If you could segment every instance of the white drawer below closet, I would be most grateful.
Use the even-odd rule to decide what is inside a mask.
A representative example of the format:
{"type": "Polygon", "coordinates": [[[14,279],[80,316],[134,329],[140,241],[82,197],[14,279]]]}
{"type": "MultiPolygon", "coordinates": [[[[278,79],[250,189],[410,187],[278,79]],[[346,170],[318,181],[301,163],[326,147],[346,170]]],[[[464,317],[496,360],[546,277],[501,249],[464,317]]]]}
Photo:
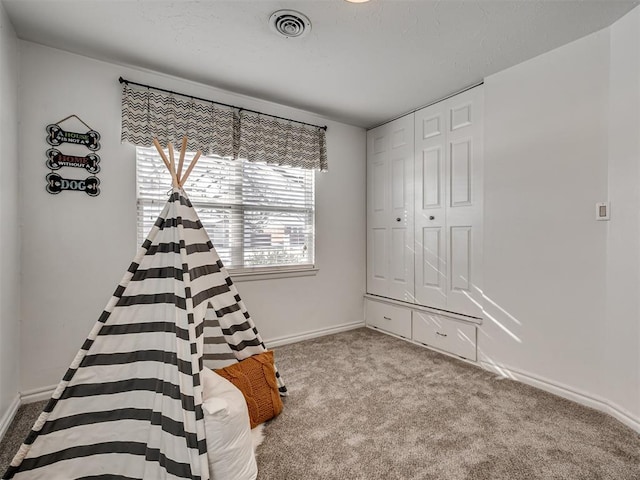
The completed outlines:
{"type": "Polygon", "coordinates": [[[366,321],[367,325],[376,327],[382,330],[410,339],[411,337],[411,310],[409,309],[367,299],[365,300],[366,316],[366,321]]]}
{"type": "Polygon", "coordinates": [[[413,310],[413,340],[449,353],[474,361],[476,361],[476,326],[471,324],[460,321],[436,314],[413,310]]]}

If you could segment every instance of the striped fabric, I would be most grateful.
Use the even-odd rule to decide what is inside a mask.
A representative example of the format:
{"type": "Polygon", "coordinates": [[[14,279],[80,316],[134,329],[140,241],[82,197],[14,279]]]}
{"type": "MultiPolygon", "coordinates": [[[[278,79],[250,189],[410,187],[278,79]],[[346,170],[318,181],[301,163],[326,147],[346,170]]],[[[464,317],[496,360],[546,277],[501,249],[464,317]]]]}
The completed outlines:
{"type": "Polygon", "coordinates": [[[151,89],[143,89],[124,83],[122,93],[122,118],[121,141],[148,147],[152,146],[152,139],[157,138],[161,144],[179,144],[183,134],[188,137],[188,151],[201,150],[204,155],[234,158],[242,158],[252,161],[291,167],[324,171],[328,170],[326,142],[326,133],[323,128],[315,127],[252,112],[219,106],[214,103],[151,89]]]}
{"type": "MultiPolygon", "coordinates": [[[[254,324],[188,199],[181,189],[174,189],[168,202],[105,309],[2,479],[154,479],[209,479],[200,378],[202,364],[221,360],[209,346],[222,345],[207,337],[221,332],[231,353],[238,360],[266,350],[254,324]]],[[[281,394],[286,395],[286,387],[277,374],[281,394]]]]}
{"type": "Polygon", "coordinates": [[[238,361],[233,351],[225,339],[218,319],[213,308],[209,307],[206,313],[204,325],[204,365],[213,370],[225,367],[238,361]]]}

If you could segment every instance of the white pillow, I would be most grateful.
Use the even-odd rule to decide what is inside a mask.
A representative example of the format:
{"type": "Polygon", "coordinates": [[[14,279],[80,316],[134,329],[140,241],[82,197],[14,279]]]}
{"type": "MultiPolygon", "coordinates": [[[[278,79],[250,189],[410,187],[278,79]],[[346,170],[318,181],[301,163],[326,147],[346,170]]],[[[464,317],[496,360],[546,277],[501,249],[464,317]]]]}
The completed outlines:
{"type": "Polygon", "coordinates": [[[255,480],[257,476],[257,467],[252,442],[248,409],[243,395],[232,383],[205,367],[201,373],[203,390],[205,430],[210,470],[210,476],[212,480],[255,480]]]}

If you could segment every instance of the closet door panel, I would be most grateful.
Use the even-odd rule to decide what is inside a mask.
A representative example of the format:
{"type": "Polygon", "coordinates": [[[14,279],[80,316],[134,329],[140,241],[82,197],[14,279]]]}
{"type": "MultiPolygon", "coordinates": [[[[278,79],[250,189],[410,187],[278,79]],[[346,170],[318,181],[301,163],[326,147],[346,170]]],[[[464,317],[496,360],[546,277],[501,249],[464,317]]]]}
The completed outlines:
{"type": "Polygon", "coordinates": [[[422,275],[422,286],[427,287],[441,289],[443,276],[442,253],[443,236],[441,227],[424,227],[422,230],[422,241],[424,260],[422,264],[423,268],[422,275]]]}
{"type": "Polygon", "coordinates": [[[415,289],[416,303],[439,308],[446,308],[446,241],[445,237],[446,213],[445,209],[446,189],[445,175],[446,165],[446,110],[443,104],[436,104],[416,112],[415,133],[415,249],[415,289]]]}
{"type": "Polygon", "coordinates": [[[390,162],[391,214],[388,218],[388,228],[391,236],[390,255],[390,269],[391,273],[388,297],[410,302],[414,301],[414,242],[413,235],[408,234],[413,231],[414,226],[413,215],[413,133],[414,115],[408,115],[390,123],[392,134],[392,144],[390,162]]]}
{"type": "Polygon", "coordinates": [[[405,207],[406,205],[406,193],[407,183],[406,179],[407,175],[405,158],[396,158],[392,160],[391,167],[391,189],[392,211],[395,214],[399,215],[401,218],[405,216],[407,212],[405,207]]]}
{"type": "Polygon", "coordinates": [[[474,121],[472,115],[473,104],[475,100],[464,93],[459,97],[452,97],[448,102],[454,105],[450,110],[450,131],[452,131],[472,125],[474,121]]]}
{"type": "Polygon", "coordinates": [[[482,168],[482,118],[483,104],[482,87],[476,87],[448,100],[448,114],[447,151],[446,174],[448,179],[446,208],[447,228],[447,302],[446,310],[478,317],[482,316],[482,168]]]}
{"type": "Polygon", "coordinates": [[[449,159],[451,176],[450,177],[450,199],[449,206],[452,207],[472,206],[472,188],[471,145],[472,139],[466,138],[451,143],[449,159]]]}
{"type": "Polygon", "coordinates": [[[413,236],[407,233],[413,231],[413,115],[409,115],[367,132],[367,174],[368,178],[367,201],[368,208],[367,219],[367,289],[369,293],[406,301],[413,301],[413,236]]]}
{"type": "Polygon", "coordinates": [[[403,227],[391,228],[391,240],[390,257],[391,263],[390,268],[392,273],[389,297],[397,299],[411,301],[413,297],[413,267],[412,269],[413,258],[407,258],[406,251],[406,247],[409,242],[407,228],[403,227]]]}
{"type": "Polygon", "coordinates": [[[372,163],[371,167],[373,180],[370,187],[372,190],[371,194],[372,196],[372,215],[384,214],[386,205],[385,203],[386,189],[385,181],[386,177],[385,165],[384,162],[377,161],[372,163]]]}
{"type": "Polygon", "coordinates": [[[441,201],[444,197],[442,187],[442,177],[444,153],[440,145],[422,150],[422,158],[417,161],[422,161],[422,201],[421,210],[436,209],[442,208],[441,201]]]}
{"type": "Polygon", "coordinates": [[[388,233],[385,220],[390,213],[389,204],[389,189],[387,180],[389,166],[387,160],[389,153],[390,138],[384,129],[368,132],[367,140],[367,287],[369,294],[388,295],[389,273],[388,248],[388,233]]]}
{"type": "MultiPolygon", "coordinates": [[[[420,293],[422,299],[428,298],[430,306],[442,308],[446,305],[446,266],[444,262],[444,240],[445,234],[443,227],[423,227],[421,239],[422,251],[422,261],[418,265],[422,268],[422,272],[416,272],[416,277],[419,283],[416,283],[416,291],[420,293]]],[[[425,304],[425,301],[418,301],[419,304],[425,304]]]]}
{"type": "Polygon", "coordinates": [[[387,258],[388,252],[388,248],[386,239],[387,234],[384,228],[375,228],[371,230],[370,247],[372,260],[369,264],[371,269],[371,274],[374,280],[383,282],[387,282],[388,272],[388,262],[387,258]]]}
{"type": "Polygon", "coordinates": [[[450,228],[450,241],[451,263],[450,290],[453,292],[465,292],[470,293],[470,287],[472,283],[471,247],[472,243],[471,232],[473,227],[467,226],[459,226],[450,228]]]}
{"type": "Polygon", "coordinates": [[[428,139],[442,135],[444,126],[443,122],[444,118],[440,108],[427,107],[426,108],[416,113],[416,123],[421,121],[421,124],[416,127],[419,129],[416,133],[416,139],[428,140],[428,139]]]}

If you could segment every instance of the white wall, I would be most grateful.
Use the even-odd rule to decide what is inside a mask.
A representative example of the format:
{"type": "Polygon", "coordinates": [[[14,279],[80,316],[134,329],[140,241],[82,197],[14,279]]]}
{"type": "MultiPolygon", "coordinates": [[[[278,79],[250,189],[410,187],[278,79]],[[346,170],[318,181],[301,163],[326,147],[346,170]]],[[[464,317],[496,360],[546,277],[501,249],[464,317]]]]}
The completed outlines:
{"type": "Polygon", "coordinates": [[[601,354],[600,339],[604,331],[606,223],[594,220],[595,203],[607,199],[607,136],[608,34],[600,32],[487,78],[485,84],[485,186],[484,291],[489,300],[488,317],[479,340],[483,361],[492,361],[589,392],[597,390],[601,377],[601,354]]]}
{"type": "MultiPolygon", "coordinates": [[[[22,266],[23,312],[21,351],[21,388],[25,391],[46,387],[58,382],[109,298],[136,250],[135,159],[133,146],[120,143],[120,94],[119,75],[132,80],[304,121],[328,125],[327,140],[330,172],[317,175],[317,265],[320,270],[316,276],[237,283],[238,289],[266,341],[362,322],[362,298],[365,288],[365,132],[361,129],[330,121],[305,112],[232,94],[175,78],[98,61],[21,41],[21,71],[20,108],[22,120],[19,143],[23,168],[20,179],[23,191],[22,217],[24,221],[22,266]],[[93,199],[79,192],[64,192],[56,196],[45,193],[45,126],[72,114],[78,115],[102,136],[101,161],[101,194],[93,199]]],[[[82,172],[67,168],[61,172],[71,178],[83,178],[82,172]]],[[[70,129],[82,126],[64,123],[70,129]]]]}
{"type": "Polygon", "coordinates": [[[606,377],[603,382],[607,398],[630,415],[640,418],[640,8],[636,8],[611,27],[609,139],[609,163],[608,167],[609,197],[612,207],[612,216],[608,226],[607,265],[607,311],[604,337],[606,377]]]}
{"type": "Polygon", "coordinates": [[[484,287],[487,315],[478,335],[479,357],[485,366],[610,412],[629,425],[640,428],[640,307],[638,297],[640,290],[640,197],[638,193],[640,152],[640,8],[608,28],[485,79],[485,188],[484,287]],[[611,222],[595,221],[595,204],[610,199],[612,203],[611,222]]]}
{"type": "Polygon", "coordinates": [[[1,3],[0,6],[0,165],[0,250],[0,439],[16,408],[19,388],[19,361],[20,289],[20,224],[22,220],[18,212],[18,179],[17,134],[18,112],[17,96],[18,74],[18,42],[13,28],[1,3]]]}

